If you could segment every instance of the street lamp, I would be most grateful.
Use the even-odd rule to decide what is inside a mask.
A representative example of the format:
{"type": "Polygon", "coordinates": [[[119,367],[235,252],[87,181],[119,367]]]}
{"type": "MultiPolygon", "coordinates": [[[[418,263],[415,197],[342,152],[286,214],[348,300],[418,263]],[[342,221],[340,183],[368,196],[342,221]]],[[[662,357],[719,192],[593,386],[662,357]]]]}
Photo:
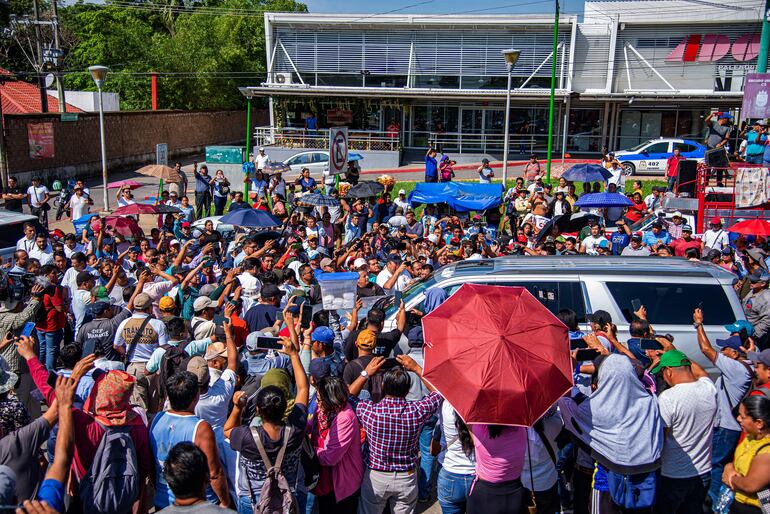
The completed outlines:
{"type": "Polygon", "coordinates": [[[109,68],[98,65],[88,67],[88,69],[98,89],[98,103],[100,130],[102,169],[102,173],[104,192],[104,207],[105,211],[109,211],[109,197],[107,188],[108,184],[105,138],[104,117],[103,107],[102,90],[109,68]]]}
{"type": "Polygon", "coordinates": [[[505,115],[504,140],[503,169],[503,187],[507,190],[507,176],[508,164],[509,142],[509,122],[510,112],[511,90],[511,80],[512,70],[520,55],[520,50],[511,49],[501,51],[507,65],[507,78],[506,101],[505,115]]]}

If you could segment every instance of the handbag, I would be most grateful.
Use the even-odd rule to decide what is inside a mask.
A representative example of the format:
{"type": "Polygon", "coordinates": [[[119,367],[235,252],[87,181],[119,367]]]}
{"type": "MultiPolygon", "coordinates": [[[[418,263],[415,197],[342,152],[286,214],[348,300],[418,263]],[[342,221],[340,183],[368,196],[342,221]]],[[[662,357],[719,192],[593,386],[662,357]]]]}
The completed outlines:
{"type": "Polygon", "coordinates": [[[620,507],[628,509],[638,509],[647,508],[653,506],[655,502],[657,475],[655,471],[629,475],[607,470],[607,478],[610,495],[614,503],[620,507]]]}

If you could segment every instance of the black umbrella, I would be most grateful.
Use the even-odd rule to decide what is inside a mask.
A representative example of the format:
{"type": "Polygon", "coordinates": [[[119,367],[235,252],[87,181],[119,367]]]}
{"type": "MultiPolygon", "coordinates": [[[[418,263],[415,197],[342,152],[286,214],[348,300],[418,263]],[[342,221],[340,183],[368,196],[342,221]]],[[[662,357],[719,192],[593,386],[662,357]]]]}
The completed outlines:
{"type": "Polygon", "coordinates": [[[348,198],[365,198],[377,196],[384,191],[384,185],[371,181],[362,181],[350,188],[345,196],[348,198]]]}

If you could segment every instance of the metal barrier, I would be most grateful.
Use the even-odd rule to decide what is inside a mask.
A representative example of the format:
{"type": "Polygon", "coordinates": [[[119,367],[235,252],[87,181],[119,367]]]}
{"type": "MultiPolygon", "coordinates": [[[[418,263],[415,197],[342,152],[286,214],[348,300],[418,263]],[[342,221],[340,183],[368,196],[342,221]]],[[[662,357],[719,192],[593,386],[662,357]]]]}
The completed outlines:
{"type": "MultiPolygon", "coordinates": [[[[278,128],[267,126],[255,127],[254,137],[256,146],[275,146],[300,149],[315,149],[328,150],[329,144],[328,129],[309,130],[302,128],[278,128]]],[[[398,134],[390,132],[356,130],[348,129],[348,146],[350,150],[398,151],[400,144],[398,134]]]]}

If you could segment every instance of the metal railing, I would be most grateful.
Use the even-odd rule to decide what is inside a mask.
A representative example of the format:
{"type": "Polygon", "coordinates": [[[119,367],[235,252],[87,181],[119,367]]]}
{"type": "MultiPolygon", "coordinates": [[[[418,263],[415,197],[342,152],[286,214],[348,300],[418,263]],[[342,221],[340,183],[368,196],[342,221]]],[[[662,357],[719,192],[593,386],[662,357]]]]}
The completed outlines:
{"type": "MultiPolygon", "coordinates": [[[[302,128],[279,128],[268,126],[255,127],[254,137],[256,146],[275,146],[288,148],[329,150],[329,129],[319,129],[315,131],[302,128]]],[[[348,146],[350,150],[364,150],[397,151],[401,145],[398,133],[379,131],[356,130],[348,129],[348,146]]]]}
{"type": "MultiPolygon", "coordinates": [[[[430,132],[420,132],[414,131],[412,142],[425,141],[434,148],[461,153],[486,152],[502,152],[504,144],[504,134],[500,133],[430,132]]],[[[547,147],[547,134],[509,134],[509,147],[510,155],[544,152],[547,147]]],[[[601,148],[601,136],[585,134],[568,135],[566,152],[599,152],[601,148]]],[[[554,146],[555,152],[560,153],[562,148],[561,134],[554,134],[554,146]]]]}

